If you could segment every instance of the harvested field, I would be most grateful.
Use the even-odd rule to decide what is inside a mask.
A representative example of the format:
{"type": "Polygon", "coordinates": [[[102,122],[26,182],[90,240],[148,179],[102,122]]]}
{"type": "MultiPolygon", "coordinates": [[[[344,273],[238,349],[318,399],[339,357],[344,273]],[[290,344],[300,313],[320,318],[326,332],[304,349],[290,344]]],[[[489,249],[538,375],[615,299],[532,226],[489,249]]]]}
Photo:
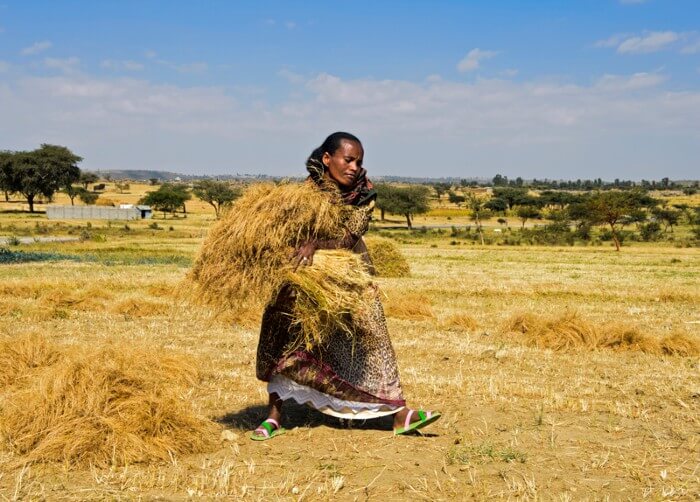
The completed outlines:
{"type": "MultiPolygon", "coordinates": [[[[699,299],[700,255],[696,249],[649,247],[626,248],[619,254],[608,248],[553,248],[457,247],[441,242],[435,247],[420,243],[399,245],[411,266],[411,277],[378,278],[407,398],[412,405],[442,410],[444,417],[421,436],[392,438],[389,419],[347,424],[300,406],[288,405],[287,435],[265,443],[254,443],[245,436],[263,418],[266,392],[253,374],[258,327],[254,313],[240,312],[244,325],[231,325],[236,316],[217,316],[209,309],[182,301],[177,293],[188,270],[178,262],[138,263],[125,250],[121,263],[68,261],[20,263],[0,267],[0,334],[5,339],[40,335],[48,344],[7,357],[19,367],[1,375],[6,386],[16,381],[18,372],[55,361],[54,345],[101,351],[108,347],[137,347],[180,354],[204,363],[205,371],[186,397],[197,414],[208,418],[210,427],[200,440],[215,442],[208,454],[174,450],[172,456],[127,459],[126,468],[118,462],[66,469],[64,462],[28,462],[23,453],[6,448],[0,453],[0,492],[23,498],[69,499],[142,498],[182,499],[186,497],[302,500],[515,498],[575,500],[605,498],[690,500],[700,498],[700,360],[693,346],[700,336],[699,299]],[[584,342],[560,346],[529,341],[548,338],[553,333],[584,342]]],[[[159,256],[159,250],[191,260],[200,241],[186,238],[167,245],[165,240],[142,241],[137,252],[159,256]]],[[[127,241],[101,244],[61,244],[66,253],[94,252],[100,246],[127,247],[127,241]]],[[[46,250],[44,243],[31,249],[46,250]]]]}

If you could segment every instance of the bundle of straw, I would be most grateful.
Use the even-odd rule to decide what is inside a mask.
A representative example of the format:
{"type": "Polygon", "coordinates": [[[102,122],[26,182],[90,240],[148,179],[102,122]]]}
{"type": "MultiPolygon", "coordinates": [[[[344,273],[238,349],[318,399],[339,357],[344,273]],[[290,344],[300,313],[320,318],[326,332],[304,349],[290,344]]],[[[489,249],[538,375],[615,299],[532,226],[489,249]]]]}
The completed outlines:
{"type": "Polygon", "coordinates": [[[317,251],[313,266],[294,268],[292,261],[294,250],[306,241],[313,239],[325,240],[341,238],[344,234],[343,220],[346,212],[353,210],[339,202],[332,192],[321,191],[312,183],[290,184],[259,184],[251,186],[219,222],[213,226],[201,249],[189,277],[194,282],[196,298],[224,310],[241,312],[252,308],[259,309],[285,284],[291,284],[297,292],[294,310],[291,315],[290,323],[298,327],[302,337],[298,342],[307,346],[321,343],[326,335],[335,330],[351,333],[350,318],[369,307],[371,300],[366,293],[370,278],[358,257],[347,251],[317,251]]]}
{"type": "Polygon", "coordinates": [[[364,238],[368,251],[376,272],[377,276],[391,278],[406,277],[410,276],[410,268],[406,259],[394,241],[383,237],[373,236],[364,238]]]}

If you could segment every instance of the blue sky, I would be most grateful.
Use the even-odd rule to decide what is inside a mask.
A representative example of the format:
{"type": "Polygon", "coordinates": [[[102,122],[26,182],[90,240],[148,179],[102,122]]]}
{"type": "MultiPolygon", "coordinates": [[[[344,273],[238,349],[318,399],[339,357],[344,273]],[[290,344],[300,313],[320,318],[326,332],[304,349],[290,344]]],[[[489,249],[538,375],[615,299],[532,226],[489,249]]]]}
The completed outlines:
{"type": "Polygon", "coordinates": [[[306,2],[8,1],[0,0],[0,149],[30,149],[43,142],[64,144],[85,158],[84,169],[155,169],[191,173],[231,173],[302,174],[305,156],[332,131],[349,130],[364,140],[369,172],[380,175],[488,177],[498,173],[529,178],[700,178],[700,2],[693,0],[482,1],[306,2]]]}

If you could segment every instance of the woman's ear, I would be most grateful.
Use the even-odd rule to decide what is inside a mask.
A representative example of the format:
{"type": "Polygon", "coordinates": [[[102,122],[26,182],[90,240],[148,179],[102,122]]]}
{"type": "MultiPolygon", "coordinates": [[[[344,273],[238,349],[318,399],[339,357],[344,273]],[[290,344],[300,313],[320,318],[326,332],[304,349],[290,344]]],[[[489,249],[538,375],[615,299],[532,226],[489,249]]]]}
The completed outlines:
{"type": "Polygon", "coordinates": [[[328,168],[330,163],[331,157],[329,153],[325,151],[322,157],[322,162],[325,168],[328,168]]]}

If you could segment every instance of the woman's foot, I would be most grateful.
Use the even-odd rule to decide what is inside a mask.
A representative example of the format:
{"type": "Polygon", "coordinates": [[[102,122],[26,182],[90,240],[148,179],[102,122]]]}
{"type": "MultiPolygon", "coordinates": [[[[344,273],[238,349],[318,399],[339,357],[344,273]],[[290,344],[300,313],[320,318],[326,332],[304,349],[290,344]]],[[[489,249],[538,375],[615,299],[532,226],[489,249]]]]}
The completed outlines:
{"type": "Polygon", "coordinates": [[[269,407],[268,418],[262,422],[260,426],[251,433],[250,437],[254,440],[265,440],[284,433],[286,431],[281,427],[282,409],[282,401],[277,394],[273,393],[269,397],[269,407]]]}
{"type": "Polygon", "coordinates": [[[442,415],[438,412],[416,410],[409,408],[405,408],[395,415],[393,428],[395,435],[402,435],[422,428],[438,420],[442,415]]]}

